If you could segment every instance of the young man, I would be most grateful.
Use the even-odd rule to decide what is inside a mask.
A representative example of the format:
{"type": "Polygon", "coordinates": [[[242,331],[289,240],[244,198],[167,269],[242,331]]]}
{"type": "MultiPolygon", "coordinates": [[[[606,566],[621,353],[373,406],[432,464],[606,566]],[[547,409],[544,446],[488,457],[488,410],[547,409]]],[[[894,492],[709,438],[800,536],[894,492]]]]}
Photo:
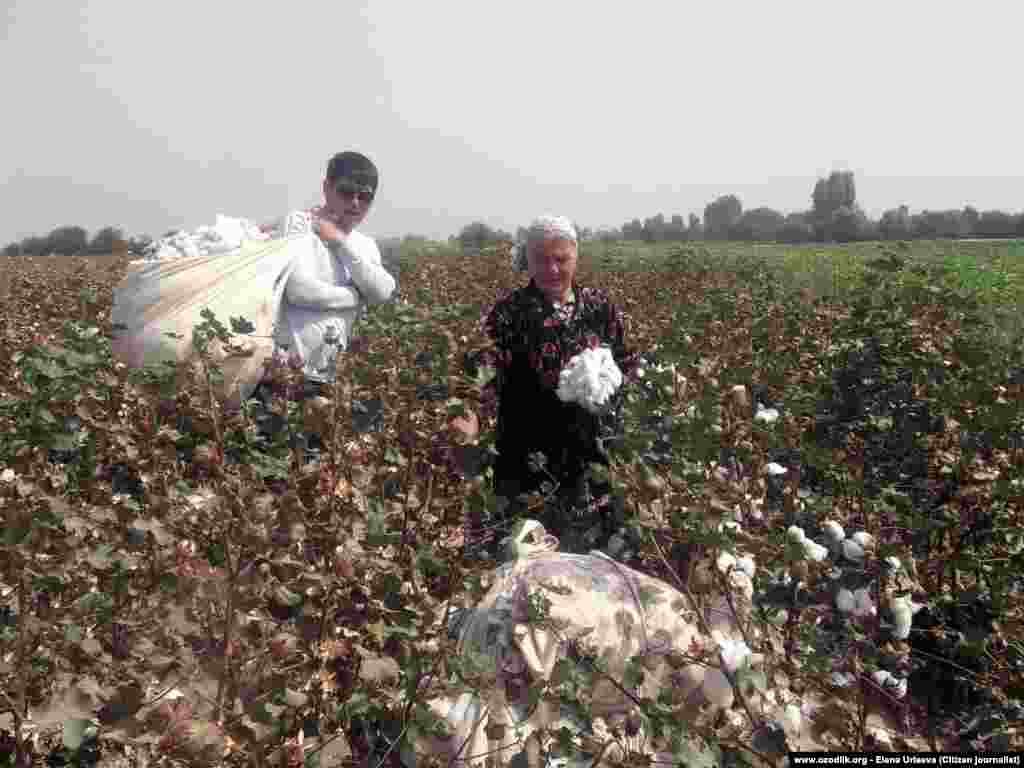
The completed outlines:
{"type": "MultiPolygon", "coordinates": [[[[378,188],[378,170],[371,160],[358,152],[346,151],[330,158],[322,187],[325,204],[310,209],[292,212],[269,230],[272,237],[290,237],[317,234],[312,252],[293,265],[284,293],[275,339],[278,350],[286,357],[297,356],[301,363],[305,381],[299,400],[324,393],[322,388],[334,382],[337,355],[346,349],[357,321],[366,306],[387,302],[396,291],[396,280],[383,268],[380,252],[373,238],[357,231],[369,212],[378,188]]],[[[270,406],[271,388],[265,380],[253,394],[266,408],[270,406]]],[[[312,435],[302,441],[310,452],[318,450],[319,436],[312,435]]]]}
{"type": "Polygon", "coordinates": [[[288,237],[313,232],[320,236],[311,256],[294,265],[284,293],[277,343],[288,354],[297,353],[301,358],[306,381],[315,389],[333,382],[336,356],[346,349],[355,323],[366,306],[382,303],[390,299],[396,288],[396,281],[382,266],[380,253],[375,241],[357,230],[367,216],[378,187],[378,173],[374,164],[363,155],[352,151],[339,153],[330,159],[322,186],[325,205],[291,214],[286,219],[280,235],[288,237]]]}

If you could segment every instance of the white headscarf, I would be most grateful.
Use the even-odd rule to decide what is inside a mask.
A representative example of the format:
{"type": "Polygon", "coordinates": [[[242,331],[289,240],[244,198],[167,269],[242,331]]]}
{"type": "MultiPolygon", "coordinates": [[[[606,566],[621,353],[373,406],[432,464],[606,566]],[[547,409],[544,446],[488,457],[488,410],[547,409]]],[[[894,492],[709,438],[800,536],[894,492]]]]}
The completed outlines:
{"type": "Polygon", "coordinates": [[[528,249],[537,243],[552,239],[565,239],[577,243],[577,235],[574,225],[568,217],[551,215],[542,215],[533,220],[527,231],[525,242],[518,243],[514,248],[512,256],[512,266],[515,271],[526,271],[528,267],[527,259],[528,249]]]}

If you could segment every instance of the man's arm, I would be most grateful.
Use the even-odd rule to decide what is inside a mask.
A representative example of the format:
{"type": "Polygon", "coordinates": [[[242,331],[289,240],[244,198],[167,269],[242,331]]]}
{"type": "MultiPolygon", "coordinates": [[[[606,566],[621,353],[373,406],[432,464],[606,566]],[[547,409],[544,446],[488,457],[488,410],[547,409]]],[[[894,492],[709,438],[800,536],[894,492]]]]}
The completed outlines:
{"type": "Polygon", "coordinates": [[[285,299],[291,305],[309,309],[333,311],[357,308],[361,302],[359,292],[348,286],[339,286],[319,278],[313,269],[313,265],[307,262],[299,262],[294,265],[285,289],[285,299]]]}
{"type": "Polygon", "coordinates": [[[396,288],[395,278],[382,266],[380,254],[375,242],[371,238],[364,241],[367,247],[352,247],[348,241],[340,239],[324,239],[325,244],[335,257],[343,259],[349,267],[353,281],[368,304],[380,304],[390,299],[396,288]]]}

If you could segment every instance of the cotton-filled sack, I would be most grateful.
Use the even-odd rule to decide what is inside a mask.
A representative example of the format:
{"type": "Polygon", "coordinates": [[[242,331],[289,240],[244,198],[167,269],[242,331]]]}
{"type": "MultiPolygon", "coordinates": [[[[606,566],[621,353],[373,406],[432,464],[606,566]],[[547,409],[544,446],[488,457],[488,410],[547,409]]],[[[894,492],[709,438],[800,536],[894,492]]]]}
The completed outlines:
{"type": "Polygon", "coordinates": [[[227,358],[220,343],[215,340],[211,350],[221,366],[225,378],[218,394],[224,398],[228,407],[236,407],[249,396],[262,378],[265,360],[273,354],[275,326],[279,321],[283,293],[294,260],[307,257],[314,245],[315,235],[307,234],[293,238],[245,242],[233,253],[133,264],[115,291],[111,320],[115,327],[112,347],[115,357],[134,369],[167,361],[199,363],[192,342],[194,327],[203,321],[201,312],[208,307],[223,325],[230,329],[230,317],[243,318],[254,325],[252,334],[236,335],[232,341],[245,349],[227,358]],[[166,337],[167,332],[181,334],[180,339],[166,337]]]}

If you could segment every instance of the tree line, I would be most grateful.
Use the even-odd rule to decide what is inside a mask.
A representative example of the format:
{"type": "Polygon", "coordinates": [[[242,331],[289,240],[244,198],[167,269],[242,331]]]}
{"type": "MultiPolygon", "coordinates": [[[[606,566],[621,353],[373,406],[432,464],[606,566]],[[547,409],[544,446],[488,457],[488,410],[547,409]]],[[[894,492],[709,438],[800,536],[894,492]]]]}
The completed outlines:
{"type": "MultiPolygon", "coordinates": [[[[857,201],[854,174],[850,171],[834,171],[828,177],[817,179],[811,195],[811,207],[805,211],[784,214],[767,206],[744,210],[740,199],[734,194],[722,195],[705,206],[702,218],[691,212],[686,220],[679,214],[667,219],[661,214],[643,219],[635,218],[618,228],[594,230],[577,226],[580,237],[585,240],[661,242],[707,240],[795,243],[967,238],[1024,238],[1024,212],[1015,214],[997,210],[978,211],[973,207],[912,213],[906,205],[885,211],[878,220],[869,219],[857,201]]],[[[478,249],[492,243],[513,240],[513,235],[478,221],[468,225],[450,239],[468,249],[478,249]]],[[[522,239],[525,229],[520,227],[515,237],[522,239]]]]}
{"type": "Polygon", "coordinates": [[[123,228],[111,226],[101,228],[90,238],[88,231],[81,226],[62,226],[56,228],[46,235],[26,237],[20,241],[10,243],[3,248],[2,255],[7,256],[37,256],[55,254],[68,256],[73,255],[106,254],[122,251],[139,254],[153,241],[151,237],[144,235],[126,238],[123,228]]]}
{"type": "MultiPolygon", "coordinates": [[[[595,229],[576,225],[582,240],[663,242],[705,240],[796,243],[965,238],[1024,238],[1024,211],[1016,214],[997,210],[978,211],[974,207],[914,213],[905,205],[885,211],[878,220],[871,220],[858,204],[853,171],[834,171],[826,178],[819,178],[814,185],[809,210],[784,214],[767,206],[745,210],[739,198],[733,194],[720,196],[705,206],[702,218],[691,212],[686,219],[677,214],[668,219],[661,213],[643,220],[635,218],[617,228],[595,229]]],[[[136,254],[141,253],[153,240],[148,235],[126,238],[122,228],[110,226],[102,228],[90,238],[87,230],[78,226],[61,226],[44,236],[33,236],[9,244],[1,251],[5,256],[59,254],[103,254],[123,250],[136,254]]],[[[450,243],[468,250],[478,250],[491,244],[524,239],[525,227],[519,227],[515,235],[475,220],[449,239],[450,243]]]]}

